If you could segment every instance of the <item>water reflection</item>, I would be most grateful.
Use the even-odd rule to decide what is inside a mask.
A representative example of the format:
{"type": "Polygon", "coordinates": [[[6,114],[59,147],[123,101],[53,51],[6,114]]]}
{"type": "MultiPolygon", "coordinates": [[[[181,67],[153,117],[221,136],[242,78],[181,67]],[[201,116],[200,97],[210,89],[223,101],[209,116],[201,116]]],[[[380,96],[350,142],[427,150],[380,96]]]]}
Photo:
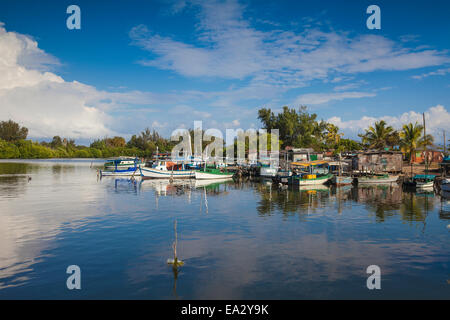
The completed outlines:
{"type": "Polygon", "coordinates": [[[380,298],[431,297],[450,298],[447,285],[450,250],[448,246],[450,235],[447,228],[450,213],[448,200],[435,193],[432,197],[403,190],[397,186],[353,187],[280,188],[266,181],[224,181],[166,180],[96,179],[96,169],[85,163],[34,163],[18,165],[17,172],[0,164],[0,169],[13,176],[0,176],[0,298],[26,297],[31,298],[71,298],[64,288],[67,264],[79,264],[85,272],[86,289],[78,294],[83,298],[177,298],[186,299],[209,298],[249,299],[322,298],[371,298],[372,293],[365,289],[365,268],[371,264],[380,265],[386,278],[380,298]],[[174,220],[178,221],[178,254],[186,264],[175,270],[167,265],[167,258],[173,256],[174,220]],[[413,282],[421,290],[410,289],[413,282]],[[32,180],[28,182],[26,176],[31,174],[32,180]]]}

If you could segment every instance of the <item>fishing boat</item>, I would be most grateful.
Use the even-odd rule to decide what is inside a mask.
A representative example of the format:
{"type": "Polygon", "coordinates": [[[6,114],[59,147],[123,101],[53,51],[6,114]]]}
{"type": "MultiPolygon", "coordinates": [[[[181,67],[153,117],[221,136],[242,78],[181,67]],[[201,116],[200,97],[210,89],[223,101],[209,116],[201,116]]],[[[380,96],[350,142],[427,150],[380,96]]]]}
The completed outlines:
{"type": "Polygon", "coordinates": [[[336,185],[347,185],[352,184],[354,179],[353,178],[349,173],[344,173],[343,170],[343,166],[348,166],[347,162],[343,162],[339,161],[340,162],[330,162],[328,167],[332,168],[331,171],[334,174],[330,182],[336,185]]]}
{"type": "Polygon", "coordinates": [[[288,183],[301,186],[316,185],[321,185],[325,184],[331,180],[333,176],[329,171],[328,162],[319,160],[320,161],[302,162],[295,162],[291,163],[292,168],[293,167],[299,168],[301,171],[293,175],[288,178],[288,183]]]}
{"type": "Polygon", "coordinates": [[[104,165],[104,169],[107,170],[124,170],[130,168],[135,168],[140,165],[144,165],[142,161],[136,157],[137,158],[127,157],[119,157],[115,158],[112,158],[107,160],[107,161],[104,165]]]}
{"type": "MultiPolygon", "coordinates": [[[[425,174],[423,175],[417,175],[413,177],[413,182],[415,183],[416,189],[429,189],[433,188],[434,184],[435,175],[428,175],[428,164],[427,149],[427,145],[425,144],[424,152],[425,156],[425,174]]],[[[423,112],[423,120],[424,134],[423,138],[425,139],[426,135],[426,130],[425,115],[423,112]]]]}
{"type": "Polygon", "coordinates": [[[201,169],[202,163],[203,162],[201,158],[200,157],[196,157],[192,156],[191,155],[190,160],[187,164],[186,162],[186,169],[197,170],[201,169]]]}
{"type": "Polygon", "coordinates": [[[353,180],[354,180],[353,177],[349,176],[338,175],[334,175],[331,180],[332,183],[336,185],[347,185],[352,184],[353,180]]]}
{"type": "Polygon", "coordinates": [[[139,167],[129,167],[131,168],[112,170],[100,170],[100,175],[103,176],[136,176],[136,177],[140,176],[139,171],[139,167]]]}
{"type": "Polygon", "coordinates": [[[357,177],[357,180],[358,184],[384,184],[393,183],[397,182],[397,181],[399,177],[398,175],[380,174],[368,174],[370,175],[361,176],[357,177]]]}
{"type": "Polygon", "coordinates": [[[234,174],[234,173],[230,172],[223,168],[210,167],[206,166],[201,170],[199,170],[195,171],[195,179],[200,180],[213,180],[211,179],[220,180],[229,179],[233,178],[234,174]]]}
{"type": "Polygon", "coordinates": [[[103,176],[135,176],[133,175],[139,176],[138,168],[142,162],[138,158],[134,158],[118,157],[110,160],[109,162],[105,163],[104,170],[100,170],[100,175],[103,176]]]}
{"type": "Polygon", "coordinates": [[[185,168],[184,163],[178,164],[174,162],[166,160],[158,160],[153,163],[152,167],[145,167],[139,166],[140,175],[144,179],[188,179],[194,177],[194,171],[185,168]]]}
{"type": "Polygon", "coordinates": [[[416,188],[433,188],[434,185],[435,175],[416,175],[413,177],[413,181],[415,184],[416,188]]]}
{"type": "Polygon", "coordinates": [[[448,177],[447,179],[443,179],[441,183],[441,190],[446,192],[450,192],[450,180],[448,177]]]}
{"type": "Polygon", "coordinates": [[[332,179],[333,175],[334,174],[327,173],[329,174],[319,174],[321,175],[312,174],[294,175],[289,178],[289,182],[287,183],[302,186],[321,185],[325,184],[332,179]]]}

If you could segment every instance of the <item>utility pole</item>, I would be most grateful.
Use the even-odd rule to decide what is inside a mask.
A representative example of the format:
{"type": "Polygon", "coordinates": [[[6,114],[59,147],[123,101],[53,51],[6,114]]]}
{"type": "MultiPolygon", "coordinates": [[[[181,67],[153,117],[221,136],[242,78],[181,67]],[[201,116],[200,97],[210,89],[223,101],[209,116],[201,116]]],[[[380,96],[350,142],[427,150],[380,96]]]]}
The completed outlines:
{"type": "Polygon", "coordinates": [[[428,165],[427,167],[428,161],[427,149],[426,132],[425,114],[426,113],[423,113],[423,117],[424,135],[424,143],[425,143],[424,147],[425,165],[425,174],[429,173],[428,172],[428,165]]]}

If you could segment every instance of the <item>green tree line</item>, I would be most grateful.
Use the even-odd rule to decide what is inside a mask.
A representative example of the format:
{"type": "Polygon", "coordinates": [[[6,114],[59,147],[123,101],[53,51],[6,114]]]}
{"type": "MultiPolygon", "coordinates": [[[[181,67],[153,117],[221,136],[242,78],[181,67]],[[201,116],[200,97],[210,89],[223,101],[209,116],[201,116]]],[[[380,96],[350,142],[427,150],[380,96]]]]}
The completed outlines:
{"type": "Polygon", "coordinates": [[[52,140],[48,142],[45,141],[41,142],[26,140],[28,133],[28,129],[11,120],[0,122],[0,159],[7,159],[70,158],[105,158],[119,156],[127,156],[150,157],[158,148],[159,152],[170,152],[175,143],[162,137],[155,131],[151,131],[147,128],[138,135],[133,135],[128,142],[122,137],[105,138],[96,140],[89,145],[91,146],[76,145],[73,139],[62,138],[59,136],[54,136],[52,140]]]}
{"type": "MultiPolygon", "coordinates": [[[[266,130],[278,129],[280,148],[288,146],[299,148],[312,148],[317,151],[349,152],[369,149],[386,150],[402,150],[409,160],[417,149],[433,145],[434,139],[432,135],[428,134],[424,137],[424,127],[417,123],[404,124],[400,130],[396,130],[382,119],[366,129],[364,133],[359,135],[360,141],[345,138],[336,125],[318,119],[316,114],[308,112],[306,105],[296,109],[284,106],[281,112],[275,114],[271,109],[261,108],[258,112],[258,118],[266,130]]],[[[177,143],[163,137],[157,132],[148,128],[126,141],[123,137],[107,137],[95,140],[90,146],[76,145],[74,140],[56,136],[49,142],[38,142],[27,140],[28,129],[11,120],[0,122],[0,159],[25,158],[106,158],[124,155],[128,156],[151,157],[157,149],[161,152],[170,152],[177,143]]],[[[192,146],[194,143],[194,130],[189,130],[192,146]]],[[[203,150],[209,142],[204,139],[202,145],[203,150]]],[[[245,142],[246,151],[248,151],[248,138],[245,142]]],[[[268,141],[270,141],[270,131],[268,131],[268,141]]],[[[236,139],[234,146],[238,145],[236,139]]],[[[200,133],[204,136],[204,130],[200,133]]]]}

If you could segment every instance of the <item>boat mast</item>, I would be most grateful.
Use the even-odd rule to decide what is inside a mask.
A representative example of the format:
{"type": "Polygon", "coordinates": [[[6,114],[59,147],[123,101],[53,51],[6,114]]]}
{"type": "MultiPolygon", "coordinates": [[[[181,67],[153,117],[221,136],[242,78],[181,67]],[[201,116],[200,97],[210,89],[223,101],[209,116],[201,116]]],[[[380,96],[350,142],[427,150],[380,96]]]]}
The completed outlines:
{"type": "Polygon", "coordinates": [[[444,141],[443,139],[444,143],[444,150],[443,148],[444,152],[444,157],[446,154],[446,145],[445,134],[445,130],[443,130],[443,135],[444,141]]]}

